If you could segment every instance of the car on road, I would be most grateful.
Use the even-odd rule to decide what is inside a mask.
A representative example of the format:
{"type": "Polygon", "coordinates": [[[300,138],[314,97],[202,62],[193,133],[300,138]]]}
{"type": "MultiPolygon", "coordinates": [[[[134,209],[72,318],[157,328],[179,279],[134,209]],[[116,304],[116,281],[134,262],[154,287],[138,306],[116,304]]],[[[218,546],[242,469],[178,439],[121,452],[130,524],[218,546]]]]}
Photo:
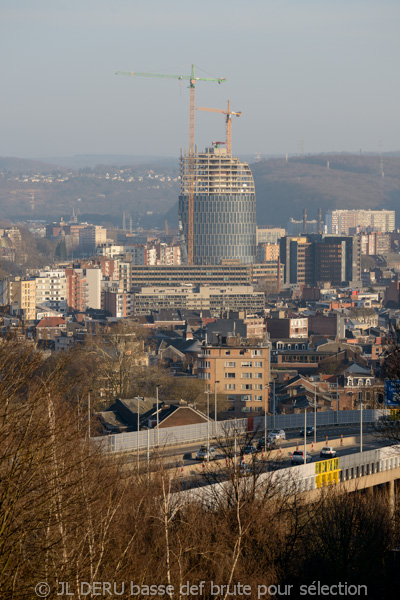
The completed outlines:
{"type": "Polygon", "coordinates": [[[310,427],[306,427],[306,431],[304,431],[304,427],[301,431],[300,434],[302,436],[304,436],[304,433],[306,433],[306,436],[310,436],[314,434],[314,427],[308,426],[310,427]]]}
{"type": "MultiPolygon", "coordinates": [[[[304,451],[294,451],[291,457],[291,464],[294,465],[299,465],[304,464],[304,451]]],[[[308,453],[306,453],[306,463],[310,463],[312,460],[312,456],[308,453]]]]}
{"type": "Polygon", "coordinates": [[[256,447],[253,444],[249,444],[241,448],[240,454],[243,455],[247,455],[256,453],[257,451],[256,447]]]}
{"type": "Polygon", "coordinates": [[[213,460],[216,458],[216,454],[215,450],[211,445],[209,449],[209,454],[207,451],[207,447],[202,445],[196,455],[196,460],[213,460]]]}
{"type": "Polygon", "coordinates": [[[265,439],[263,436],[258,442],[257,447],[257,451],[260,452],[273,449],[276,448],[276,440],[272,440],[268,439],[266,445],[265,444],[265,439]]]}
{"type": "Polygon", "coordinates": [[[336,450],[332,447],[331,447],[325,446],[327,447],[323,447],[320,452],[320,457],[323,458],[329,459],[330,458],[335,458],[337,454],[336,450]]]}
{"type": "Polygon", "coordinates": [[[273,439],[274,441],[281,440],[286,440],[286,435],[284,430],[282,429],[275,429],[270,432],[268,436],[268,439],[272,441],[273,439]]]}

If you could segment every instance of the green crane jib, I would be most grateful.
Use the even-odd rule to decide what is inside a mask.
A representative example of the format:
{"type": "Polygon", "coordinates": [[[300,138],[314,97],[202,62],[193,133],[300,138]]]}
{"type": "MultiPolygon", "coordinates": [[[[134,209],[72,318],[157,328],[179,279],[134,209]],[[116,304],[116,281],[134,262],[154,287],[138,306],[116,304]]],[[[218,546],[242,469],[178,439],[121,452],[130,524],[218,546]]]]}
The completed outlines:
{"type": "Polygon", "coordinates": [[[117,71],[115,75],[122,75],[155,78],[176,79],[180,81],[185,80],[189,80],[190,96],[190,112],[189,135],[189,160],[188,185],[189,191],[188,214],[188,264],[193,265],[193,209],[194,187],[194,134],[195,112],[195,85],[197,81],[212,82],[216,82],[220,84],[227,80],[223,77],[217,78],[203,78],[194,76],[194,66],[192,64],[191,75],[156,74],[154,73],[117,71]]]}

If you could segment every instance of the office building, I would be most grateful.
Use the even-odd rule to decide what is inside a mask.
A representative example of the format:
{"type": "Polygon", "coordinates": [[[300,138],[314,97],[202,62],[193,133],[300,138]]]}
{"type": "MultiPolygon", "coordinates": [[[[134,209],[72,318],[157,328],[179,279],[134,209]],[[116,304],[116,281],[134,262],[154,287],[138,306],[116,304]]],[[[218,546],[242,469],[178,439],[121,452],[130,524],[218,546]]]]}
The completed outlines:
{"type": "Polygon", "coordinates": [[[280,258],[284,273],[283,278],[285,285],[302,285],[311,286],[323,283],[329,283],[334,286],[360,282],[361,278],[361,245],[359,236],[314,235],[300,236],[287,236],[280,241],[280,258]]]}
{"type": "Polygon", "coordinates": [[[147,315],[156,310],[170,309],[207,310],[211,311],[211,316],[216,317],[220,316],[223,311],[236,311],[245,310],[251,313],[263,313],[265,304],[264,292],[254,292],[253,286],[235,286],[213,287],[201,286],[197,287],[187,285],[178,287],[145,287],[134,293],[134,310],[136,315],[147,315]]]}
{"type": "Polygon", "coordinates": [[[158,266],[136,265],[131,265],[131,284],[129,288],[147,286],[179,286],[183,284],[188,284],[209,286],[218,285],[216,286],[249,285],[264,282],[277,284],[281,274],[280,261],[261,264],[242,265],[238,261],[233,264],[211,265],[206,268],[200,265],[162,265],[158,266]]]}
{"type": "Polygon", "coordinates": [[[279,243],[279,239],[287,235],[285,228],[275,227],[257,226],[256,231],[256,241],[257,245],[262,243],[275,244],[279,243]]]}
{"type": "MultiPolygon", "coordinates": [[[[253,177],[249,166],[228,153],[226,148],[219,147],[217,142],[200,154],[196,152],[193,158],[194,197],[193,202],[193,265],[220,265],[223,260],[237,260],[244,265],[255,262],[256,248],[256,201],[253,177]]],[[[179,216],[181,227],[181,236],[187,252],[188,238],[189,204],[189,154],[184,154],[180,159],[181,188],[179,200],[179,216]]]]}

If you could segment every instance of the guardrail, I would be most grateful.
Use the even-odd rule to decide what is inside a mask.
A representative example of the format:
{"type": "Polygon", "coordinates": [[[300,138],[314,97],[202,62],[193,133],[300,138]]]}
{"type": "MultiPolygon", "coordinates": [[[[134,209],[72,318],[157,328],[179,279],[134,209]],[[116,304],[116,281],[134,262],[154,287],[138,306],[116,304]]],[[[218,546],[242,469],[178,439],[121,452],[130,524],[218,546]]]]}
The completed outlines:
{"type": "MultiPolygon", "coordinates": [[[[205,442],[207,438],[207,423],[162,428],[158,430],[154,429],[137,432],[130,432],[92,438],[96,442],[101,443],[107,452],[118,453],[157,447],[159,439],[159,447],[172,446],[186,443],[205,442]]],[[[209,423],[209,431],[210,439],[225,436],[227,432],[236,430],[238,434],[245,433],[251,425],[251,431],[259,430],[264,432],[264,417],[257,417],[253,419],[234,419],[209,423]]],[[[360,423],[360,411],[323,412],[317,413],[317,427],[333,425],[351,425],[360,423]]],[[[279,415],[267,417],[267,431],[275,428],[287,430],[302,428],[304,424],[304,413],[294,415],[279,415]]],[[[386,411],[369,409],[362,412],[363,423],[373,423],[386,411]]],[[[311,410],[307,415],[307,426],[314,426],[314,414],[311,410]]]]}
{"type": "MultiPolygon", "coordinates": [[[[400,467],[400,445],[395,445],[338,457],[339,482],[343,482],[378,473],[394,469],[400,467]]],[[[291,488],[298,492],[304,492],[313,490],[317,488],[316,479],[316,464],[330,461],[320,461],[308,464],[295,466],[280,470],[276,475],[284,481],[290,481],[291,488]]]]}
{"type": "MultiPolygon", "coordinates": [[[[338,458],[339,473],[338,482],[344,482],[395,469],[400,468],[400,444],[350,455],[342,456],[338,458]]],[[[317,480],[318,474],[322,469],[318,467],[323,463],[330,461],[320,461],[303,465],[294,466],[259,475],[257,482],[257,488],[262,492],[264,486],[269,486],[279,492],[289,494],[317,491],[317,480]]],[[[212,506],[217,497],[223,498],[223,494],[229,493],[230,482],[223,481],[200,487],[187,490],[176,494],[183,501],[198,501],[212,506]]],[[[240,480],[240,484],[245,491],[247,482],[253,483],[252,477],[243,476],[240,480]]]]}

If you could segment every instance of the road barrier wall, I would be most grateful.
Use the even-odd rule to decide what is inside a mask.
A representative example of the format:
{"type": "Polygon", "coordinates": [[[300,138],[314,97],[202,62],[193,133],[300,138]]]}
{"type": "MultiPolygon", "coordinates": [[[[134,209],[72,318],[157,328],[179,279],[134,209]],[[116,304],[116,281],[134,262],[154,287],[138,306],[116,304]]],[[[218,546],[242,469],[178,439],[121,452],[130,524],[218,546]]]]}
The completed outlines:
{"type": "MultiPolygon", "coordinates": [[[[221,438],[234,433],[235,429],[237,434],[244,434],[248,429],[248,423],[254,423],[253,430],[264,432],[264,417],[257,417],[250,421],[245,418],[222,421],[175,427],[161,428],[157,437],[157,429],[142,430],[138,433],[130,432],[92,438],[96,442],[102,444],[106,451],[114,453],[131,452],[138,449],[143,450],[157,447],[158,443],[160,447],[171,446],[188,443],[203,442],[207,441],[207,428],[209,433],[210,439],[221,438]]],[[[360,424],[360,410],[355,411],[321,412],[316,414],[317,427],[333,425],[353,425],[360,424]]],[[[304,426],[304,413],[294,415],[279,415],[267,417],[267,431],[274,429],[282,429],[287,430],[300,428],[304,426]]],[[[367,424],[374,423],[383,414],[382,410],[367,409],[362,411],[363,423],[367,424]]],[[[311,410],[307,415],[307,426],[314,426],[314,414],[311,410]]]]}

